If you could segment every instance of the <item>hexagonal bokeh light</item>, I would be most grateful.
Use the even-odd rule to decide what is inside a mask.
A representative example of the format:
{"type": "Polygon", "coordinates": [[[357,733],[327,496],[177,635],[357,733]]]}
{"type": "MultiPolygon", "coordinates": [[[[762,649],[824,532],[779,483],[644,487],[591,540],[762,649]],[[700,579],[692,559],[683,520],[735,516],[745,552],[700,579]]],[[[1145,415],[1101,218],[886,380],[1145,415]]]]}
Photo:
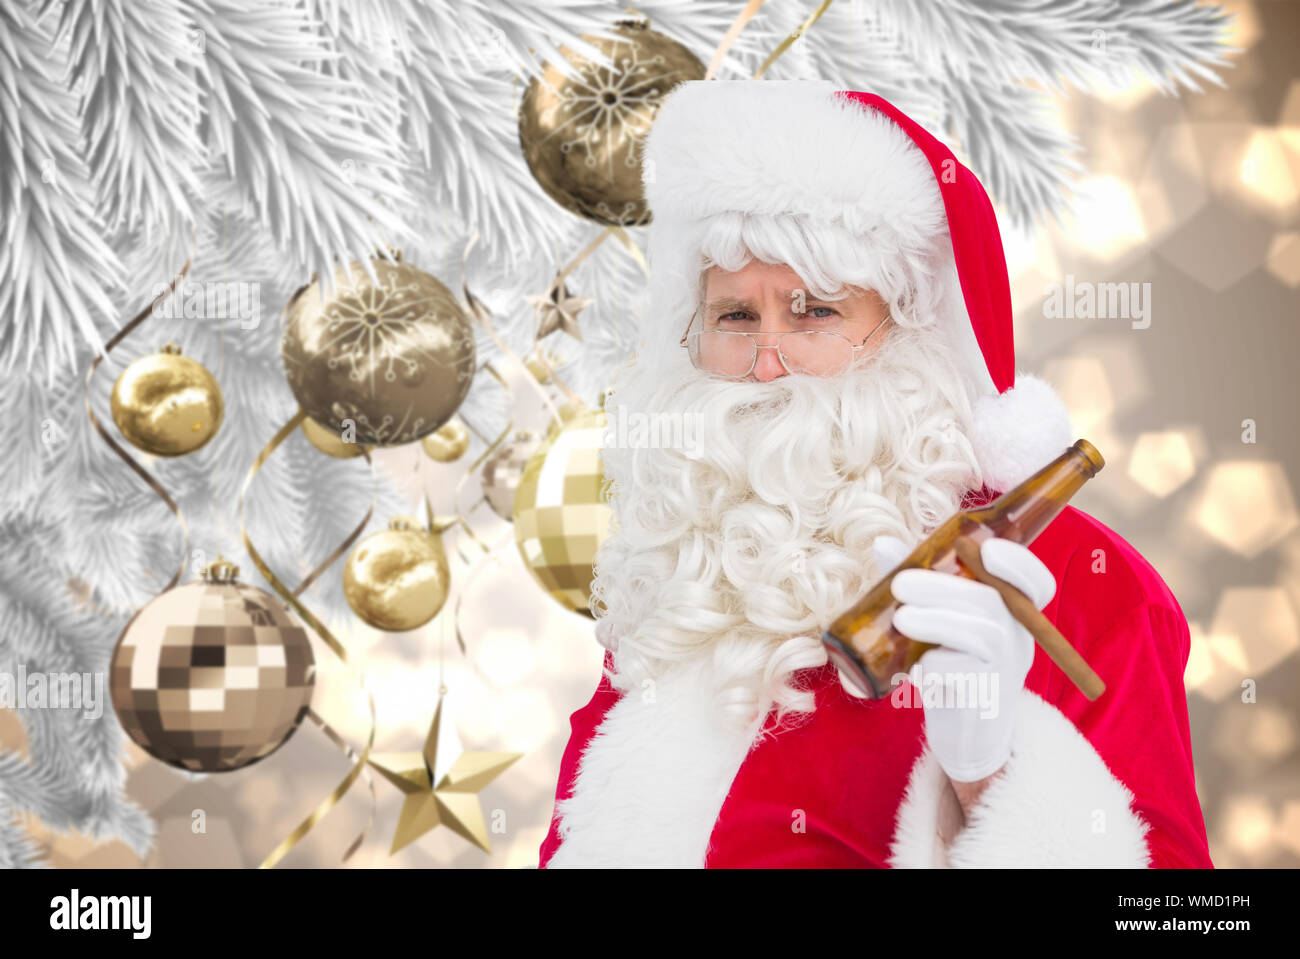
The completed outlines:
{"type": "Polygon", "coordinates": [[[1286,232],[1275,236],[1269,249],[1266,268],[1270,274],[1289,287],[1294,288],[1300,285],[1300,233],[1286,232]]]}
{"type": "Polygon", "coordinates": [[[1194,447],[1194,437],[1186,430],[1169,430],[1157,432],[1146,432],[1139,435],[1134,445],[1128,467],[1129,475],[1140,485],[1154,496],[1163,498],[1186,483],[1195,474],[1197,457],[1194,447]]]}
{"type": "MultiPolygon", "coordinates": [[[[1279,587],[1235,587],[1223,591],[1216,608],[1210,633],[1216,637],[1234,637],[1239,645],[1239,664],[1242,670],[1241,678],[1258,680],[1271,669],[1300,647],[1300,625],[1285,591],[1279,587]]],[[[1258,694],[1261,698],[1269,695],[1269,690],[1259,690],[1258,694]]],[[[1289,689],[1281,694],[1290,697],[1289,689]]]]}
{"type": "Polygon", "coordinates": [[[1199,500],[1192,510],[1192,518],[1202,530],[1222,545],[1247,558],[1254,557],[1286,536],[1296,527],[1298,520],[1288,478],[1278,463],[1267,461],[1231,461],[1217,464],[1210,470],[1199,500]]]}

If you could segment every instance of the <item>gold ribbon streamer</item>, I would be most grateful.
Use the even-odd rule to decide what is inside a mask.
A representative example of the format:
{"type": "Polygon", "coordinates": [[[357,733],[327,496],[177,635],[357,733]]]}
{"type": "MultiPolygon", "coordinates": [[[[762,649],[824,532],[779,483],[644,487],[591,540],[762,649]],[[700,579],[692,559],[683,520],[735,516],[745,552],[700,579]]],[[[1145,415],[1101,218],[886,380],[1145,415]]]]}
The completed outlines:
{"type": "Polygon", "coordinates": [[[179,283],[188,273],[193,259],[191,255],[166,289],[151,301],[149,305],[139,312],[108,341],[102,353],[94,358],[87,371],[84,383],[83,394],[87,416],[96,432],[109,446],[164,502],[176,518],[184,537],[181,566],[160,592],[164,592],[177,585],[189,562],[189,548],[190,538],[187,524],[177,504],[162,485],[141,465],[109,434],[94,413],[91,400],[91,385],[96,371],[108,354],[127,336],[152,315],[153,311],[172,294],[179,283]]]}
{"type": "MultiPolygon", "coordinates": [[[[461,506],[461,496],[465,484],[471,475],[476,475],[479,468],[501,444],[514,428],[513,411],[509,420],[501,432],[470,465],[458,480],[454,493],[454,503],[458,523],[474,543],[486,553],[490,553],[491,549],[481,541],[470,526],[461,506]]],[[[487,372],[505,389],[513,402],[513,393],[506,381],[495,369],[489,361],[483,365],[482,369],[487,372]]],[[[462,417],[462,421],[482,440],[485,438],[462,417]]],[[[474,507],[485,500],[484,496],[474,503],[474,507]]]]}
{"type": "MultiPolygon", "coordinates": [[[[367,689],[371,720],[370,735],[365,749],[345,778],[339,784],[316,808],[309,816],[294,829],[258,867],[263,869],[272,868],[336,805],[351,787],[367,762],[374,742],[376,722],[373,694],[367,689]]],[[[346,861],[361,844],[370,828],[369,824],[351,845],[341,861],[346,861]]],[[[309,709],[309,715],[337,743],[342,744],[342,739],[309,709]]],[[[344,748],[350,759],[354,754],[350,749],[344,748]]],[[[373,823],[374,811],[372,807],[370,822],[373,823]]]]}
{"type": "MultiPolygon", "coordinates": [[[[468,258],[472,249],[479,239],[479,234],[476,230],[468,242],[462,256],[462,290],[467,304],[471,312],[501,352],[515,361],[521,368],[525,365],[496,331],[491,322],[491,312],[470,292],[466,279],[468,258]]],[[[542,401],[551,412],[554,419],[559,421],[559,414],[550,397],[533,377],[528,376],[542,401]]]]}
{"type": "Polygon", "coordinates": [[[800,26],[796,27],[764,61],[751,79],[758,80],[779,57],[816,22],[829,7],[833,0],[824,0],[819,6],[800,26]]]}
{"type": "MultiPolygon", "coordinates": [[[[247,493],[253,481],[266,461],[306,418],[305,412],[299,409],[258,454],[240,490],[238,508],[242,541],[255,566],[277,593],[316,633],[332,652],[346,665],[355,669],[348,659],[346,650],[319,619],[299,602],[295,591],[291,591],[268,566],[254,546],[247,532],[244,506],[247,493]]],[[[373,694],[367,690],[371,723],[367,745],[346,776],[303,822],[298,825],[263,862],[259,868],[272,868],[340,801],[366,766],[375,739],[376,721],[373,694]]],[[[375,792],[367,769],[371,790],[372,805],[370,821],[345,854],[344,862],[364,840],[374,819],[375,792]]],[[[374,471],[369,452],[363,449],[363,454],[374,471]]],[[[320,573],[318,568],[308,577],[308,582],[320,573]]],[[[342,551],[336,549],[334,559],[342,551]]]]}
{"type": "Polygon", "coordinates": [[[749,2],[730,27],[714,54],[704,79],[711,80],[720,67],[726,52],[732,45],[743,29],[763,5],[766,0],[749,0],[749,2]]]}
{"type": "Polygon", "coordinates": [[[487,564],[489,559],[500,568],[501,562],[496,552],[513,534],[513,530],[509,536],[504,536],[496,543],[489,547],[483,547],[487,552],[471,570],[464,583],[458,590],[454,607],[453,622],[456,639],[463,654],[467,651],[461,628],[461,606],[464,596],[468,591],[470,584],[487,564]]]}

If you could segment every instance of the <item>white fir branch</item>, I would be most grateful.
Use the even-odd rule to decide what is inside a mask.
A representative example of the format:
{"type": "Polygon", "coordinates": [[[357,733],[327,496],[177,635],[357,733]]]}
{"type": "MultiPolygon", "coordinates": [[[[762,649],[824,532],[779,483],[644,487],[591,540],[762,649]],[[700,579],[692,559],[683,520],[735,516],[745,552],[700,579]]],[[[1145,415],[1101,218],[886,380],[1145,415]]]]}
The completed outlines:
{"type": "Polygon", "coordinates": [[[1083,168],[1073,157],[1080,149],[1074,138],[1050,120],[1044,95],[1019,87],[997,87],[973,78],[966,82],[948,82],[943,87],[949,107],[945,125],[965,155],[968,166],[981,172],[981,181],[994,201],[1004,205],[1014,225],[1030,228],[1035,217],[1045,214],[1058,219],[1069,206],[1072,190],[1069,173],[1083,173],[1083,168]]]}
{"type": "Polygon", "coordinates": [[[193,163],[204,154],[198,128],[200,109],[198,87],[193,77],[201,62],[180,4],[174,0],[47,0],[46,10],[59,8],[59,30],[69,38],[70,87],[79,90],[83,98],[81,121],[86,138],[87,164],[97,173],[98,203],[108,230],[155,230],[182,225],[194,217],[194,202],[200,186],[193,163]]]}
{"type": "Polygon", "coordinates": [[[48,868],[49,864],[43,859],[44,853],[40,847],[27,833],[23,824],[16,816],[12,806],[0,798],[0,869],[48,868]]]}
{"type": "Polygon", "coordinates": [[[1165,92],[1173,92],[1179,83],[1198,91],[1191,74],[1222,86],[1210,66],[1229,66],[1220,54],[1232,18],[1219,7],[1207,6],[1195,0],[913,0],[860,0],[851,5],[901,43],[925,76],[948,76],[965,82],[974,78],[1005,84],[1029,79],[1062,93],[1067,84],[1086,91],[1096,86],[1122,83],[1130,72],[1139,73],[1165,92]]]}
{"type": "Polygon", "coordinates": [[[0,370],[38,368],[51,383],[58,369],[66,369],[80,340],[103,348],[97,322],[114,314],[111,296],[120,266],[94,210],[95,189],[82,155],[76,99],[56,73],[58,60],[52,24],[38,20],[32,0],[11,0],[0,5],[0,224],[0,312],[5,325],[0,334],[0,370]]]}
{"type": "Polygon", "coordinates": [[[301,8],[282,0],[251,7],[228,0],[209,0],[205,5],[193,4],[188,10],[202,39],[205,68],[199,80],[207,101],[208,138],[251,212],[266,224],[303,273],[324,272],[330,284],[335,258],[367,260],[376,247],[403,239],[410,227],[396,212],[411,201],[401,182],[401,144],[374,140],[365,122],[366,97],[357,85],[322,73],[311,66],[333,55],[301,8]]]}

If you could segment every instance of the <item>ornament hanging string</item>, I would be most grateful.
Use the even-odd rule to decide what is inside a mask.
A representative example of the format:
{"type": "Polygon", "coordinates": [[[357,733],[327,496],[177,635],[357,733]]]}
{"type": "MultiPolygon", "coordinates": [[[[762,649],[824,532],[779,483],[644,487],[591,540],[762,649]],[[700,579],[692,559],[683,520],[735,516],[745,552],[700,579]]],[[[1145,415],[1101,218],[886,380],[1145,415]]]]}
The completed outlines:
{"type": "Polygon", "coordinates": [[[93,428],[104,441],[163,501],[175,517],[182,531],[184,543],[182,554],[181,565],[161,591],[165,592],[178,584],[189,562],[189,550],[190,538],[188,526],[179,507],[173,498],[153,475],[135,460],[106,430],[94,413],[91,398],[91,386],[96,370],[112,350],[146,320],[152,316],[155,309],[171,296],[190,269],[193,259],[192,253],[167,288],[155,298],[116,333],[106,344],[103,352],[94,358],[87,371],[84,382],[83,395],[87,415],[93,428]]]}
{"type": "MultiPolygon", "coordinates": [[[[559,271],[543,298],[551,297],[564,289],[564,282],[568,275],[600,246],[610,236],[616,237],[630,255],[638,264],[645,275],[649,276],[649,268],[642,252],[624,228],[619,226],[606,226],[589,245],[559,271]]],[[[541,338],[541,323],[534,325],[534,334],[531,355],[535,357],[549,379],[556,384],[572,403],[583,408],[587,406],[559,376],[540,344],[541,338]]],[[[554,423],[563,424],[557,412],[552,405],[551,410],[554,423]]]]}
{"type": "MultiPolygon", "coordinates": [[[[462,258],[462,290],[468,308],[501,352],[513,360],[522,367],[524,363],[510,348],[497,332],[491,323],[491,313],[470,291],[464,278],[467,272],[467,264],[470,253],[480,236],[476,230],[466,245],[462,258]]],[[[549,395],[541,388],[541,384],[533,380],[533,384],[543,402],[558,420],[558,413],[549,395]]]]}
{"type": "MultiPolygon", "coordinates": [[[[247,492],[264,463],[307,417],[301,408],[275,435],[259,453],[242,485],[238,506],[241,536],[245,547],[255,566],[271,586],[342,662],[355,672],[355,668],[348,658],[346,650],[323,623],[300,602],[297,597],[270,568],[255,548],[247,532],[244,507],[247,492]]],[[[366,766],[374,743],[376,728],[376,717],[373,693],[366,689],[370,715],[370,731],[364,751],[358,757],[352,750],[344,748],[344,753],[354,764],[345,777],[325,799],[276,847],[259,868],[272,868],[341,800],[364,770],[371,788],[371,814],[367,826],[349,847],[343,858],[344,863],[362,843],[373,822],[376,802],[372,779],[366,766]]],[[[343,741],[319,716],[309,711],[312,720],[338,745],[343,741]]],[[[353,542],[372,514],[374,506],[372,498],[371,508],[362,524],[350,536],[348,540],[353,542]]],[[[298,589],[303,590],[322,571],[318,567],[298,589]]],[[[373,473],[373,463],[368,450],[363,450],[363,454],[373,473]]],[[[334,562],[347,546],[334,551],[329,561],[334,562]]],[[[358,685],[364,689],[364,680],[359,680],[358,685]]]]}
{"type": "MultiPolygon", "coordinates": [[[[470,476],[477,475],[479,469],[514,429],[513,404],[513,392],[506,381],[489,361],[483,364],[481,371],[485,371],[505,389],[510,400],[512,410],[509,420],[501,432],[468,467],[458,480],[454,493],[454,500],[457,524],[462,528],[472,541],[486,553],[490,553],[490,549],[479,538],[470,525],[462,504],[462,494],[464,487],[470,476]]],[[[462,416],[461,420],[481,441],[485,441],[480,432],[462,416]]],[[[481,497],[470,508],[474,508],[484,501],[486,497],[481,497]]]]}

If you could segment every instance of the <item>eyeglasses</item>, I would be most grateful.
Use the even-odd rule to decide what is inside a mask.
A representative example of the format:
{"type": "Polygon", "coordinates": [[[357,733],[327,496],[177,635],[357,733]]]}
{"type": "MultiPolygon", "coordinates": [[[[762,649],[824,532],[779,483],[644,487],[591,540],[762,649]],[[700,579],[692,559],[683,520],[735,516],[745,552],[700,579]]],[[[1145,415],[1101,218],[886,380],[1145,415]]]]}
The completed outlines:
{"type": "Polygon", "coordinates": [[[698,309],[692,316],[680,343],[686,349],[694,368],[728,379],[744,379],[756,368],[759,349],[774,349],[786,373],[828,376],[844,372],[854,363],[858,354],[887,320],[887,315],[858,346],[840,333],[828,330],[790,331],[776,334],[776,343],[772,345],[759,345],[754,337],[771,334],[741,331],[705,330],[689,332],[698,315],[698,309]]]}

